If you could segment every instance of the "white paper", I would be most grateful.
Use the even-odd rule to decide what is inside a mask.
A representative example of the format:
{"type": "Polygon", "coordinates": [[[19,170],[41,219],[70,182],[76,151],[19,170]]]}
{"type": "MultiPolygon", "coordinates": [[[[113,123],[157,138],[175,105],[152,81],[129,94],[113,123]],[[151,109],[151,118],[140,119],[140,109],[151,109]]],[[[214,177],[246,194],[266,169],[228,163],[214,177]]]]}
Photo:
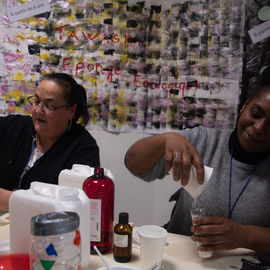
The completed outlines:
{"type": "Polygon", "coordinates": [[[36,1],[27,2],[23,4],[10,7],[7,7],[6,11],[8,18],[10,22],[14,22],[19,20],[37,15],[51,10],[51,8],[50,4],[48,0],[34,0],[36,1]]]}
{"type": "Polygon", "coordinates": [[[252,40],[252,41],[254,44],[264,39],[265,39],[270,36],[270,20],[267,21],[255,27],[248,31],[249,35],[252,40]]]}
{"type": "MultiPolygon", "coordinates": [[[[187,185],[182,187],[194,198],[197,198],[199,195],[203,190],[209,181],[210,178],[212,174],[213,168],[206,166],[204,166],[204,182],[202,185],[198,184],[197,179],[196,170],[194,166],[191,167],[191,168],[189,180],[187,185]]],[[[173,175],[172,168],[169,173],[172,177],[173,175]]]]}

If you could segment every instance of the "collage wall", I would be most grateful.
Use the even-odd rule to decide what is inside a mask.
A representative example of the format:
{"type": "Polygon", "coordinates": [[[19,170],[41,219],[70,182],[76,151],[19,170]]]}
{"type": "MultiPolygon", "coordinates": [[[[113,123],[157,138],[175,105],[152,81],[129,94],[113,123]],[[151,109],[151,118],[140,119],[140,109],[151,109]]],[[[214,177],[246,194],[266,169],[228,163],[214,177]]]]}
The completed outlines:
{"type": "MultiPolygon", "coordinates": [[[[103,0],[47,0],[50,9],[43,13],[13,21],[7,15],[7,10],[17,5],[21,5],[20,13],[29,1],[32,9],[42,1],[1,0],[0,32],[0,114],[4,115],[17,113],[30,115],[31,107],[26,98],[31,95],[43,74],[54,72],[64,72],[72,75],[87,90],[88,106],[90,117],[88,128],[116,132],[133,132],[158,133],[202,125],[207,127],[232,128],[236,118],[240,98],[248,92],[247,88],[255,82],[249,72],[256,73],[260,63],[251,65],[248,57],[244,57],[247,51],[254,50],[261,55],[262,43],[255,48],[247,34],[247,28],[257,23],[254,19],[253,1],[221,0],[184,0],[180,1],[170,0],[165,1],[103,0]]],[[[252,53],[248,56],[255,61],[252,53]]]]}

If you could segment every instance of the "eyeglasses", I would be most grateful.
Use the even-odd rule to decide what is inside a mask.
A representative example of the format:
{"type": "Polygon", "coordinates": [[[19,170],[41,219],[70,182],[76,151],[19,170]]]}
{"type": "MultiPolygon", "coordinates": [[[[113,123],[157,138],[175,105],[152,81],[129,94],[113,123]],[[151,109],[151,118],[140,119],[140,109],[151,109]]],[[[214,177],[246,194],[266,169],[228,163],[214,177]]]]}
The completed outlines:
{"type": "Polygon", "coordinates": [[[57,107],[53,106],[54,105],[44,103],[35,99],[35,96],[30,96],[27,98],[29,103],[30,103],[30,105],[34,106],[38,106],[46,112],[48,113],[53,112],[58,109],[71,106],[72,105],[65,105],[57,107]]]}

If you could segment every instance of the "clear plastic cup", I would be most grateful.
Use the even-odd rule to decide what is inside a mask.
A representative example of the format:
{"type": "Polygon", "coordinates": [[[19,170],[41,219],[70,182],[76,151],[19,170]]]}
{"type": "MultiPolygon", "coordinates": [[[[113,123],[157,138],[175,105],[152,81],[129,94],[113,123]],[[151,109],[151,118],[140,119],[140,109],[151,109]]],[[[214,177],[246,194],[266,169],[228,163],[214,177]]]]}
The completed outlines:
{"type": "MultiPolygon", "coordinates": [[[[206,214],[205,209],[203,207],[196,205],[196,202],[194,202],[191,208],[191,215],[192,219],[196,217],[203,216],[207,215],[206,214]]],[[[213,255],[213,251],[204,251],[198,250],[198,253],[199,257],[204,258],[209,258],[213,255]]],[[[196,242],[196,245],[199,246],[202,244],[200,242],[196,242]]]]}

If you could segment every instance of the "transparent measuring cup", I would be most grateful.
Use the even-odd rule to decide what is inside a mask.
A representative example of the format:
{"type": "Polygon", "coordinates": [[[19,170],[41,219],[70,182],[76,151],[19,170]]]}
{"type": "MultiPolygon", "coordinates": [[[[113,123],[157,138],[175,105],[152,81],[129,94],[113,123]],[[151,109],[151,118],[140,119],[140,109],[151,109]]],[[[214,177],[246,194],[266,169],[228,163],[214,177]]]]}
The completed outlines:
{"type": "MultiPolygon", "coordinates": [[[[191,215],[192,219],[196,217],[203,216],[207,215],[206,214],[205,208],[201,207],[201,206],[196,204],[196,200],[194,200],[190,212],[191,210],[191,215]]],[[[204,258],[209,258],[213,255],[213,251],[204,251],[198,250],[198,253],[199,257],[204,258]]],[[[196,242],[196,245],[199,246],[202,244],[200,242],[196,242]]]]}

